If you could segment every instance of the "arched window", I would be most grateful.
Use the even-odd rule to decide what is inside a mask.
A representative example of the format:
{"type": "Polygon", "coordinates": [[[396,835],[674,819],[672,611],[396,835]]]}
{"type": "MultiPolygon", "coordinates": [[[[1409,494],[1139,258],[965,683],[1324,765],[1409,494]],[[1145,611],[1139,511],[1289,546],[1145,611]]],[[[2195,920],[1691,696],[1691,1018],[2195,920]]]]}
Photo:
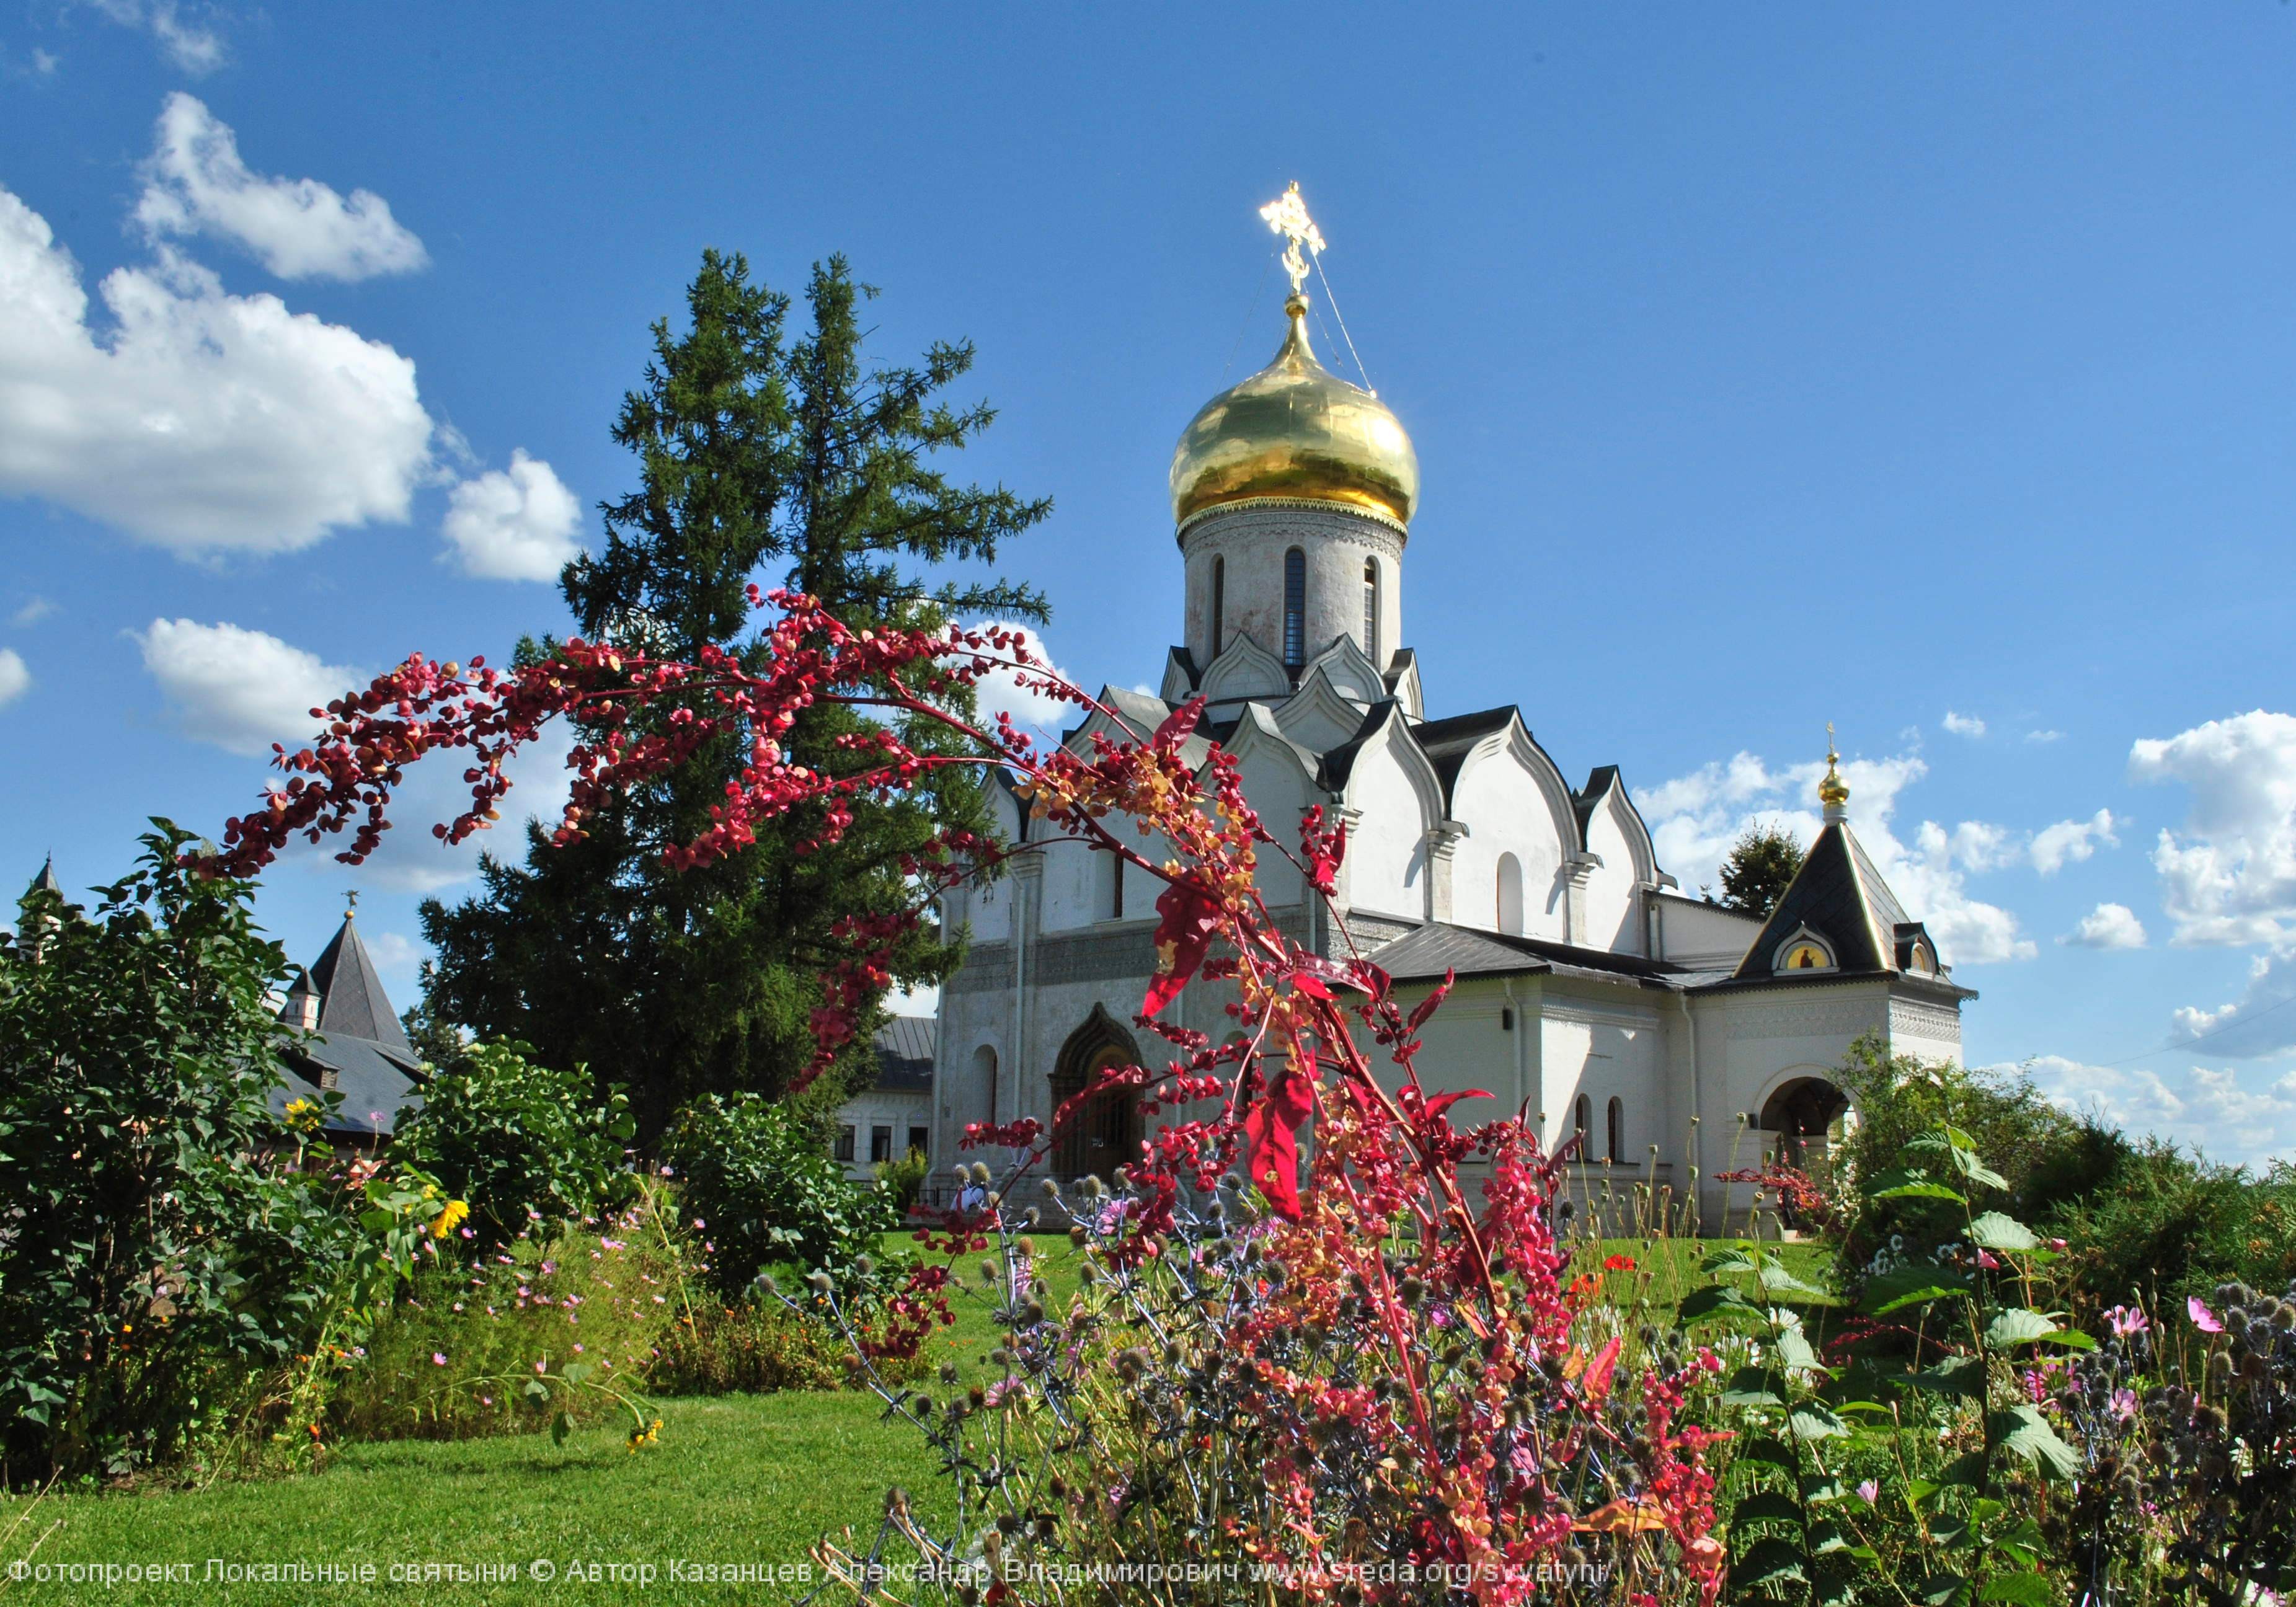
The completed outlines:
{"type": "Polygon", "coordinates": [[[1503,933],[1519,935],[1524,932],[1523,880],[1521,862],[1511,853],[1504,853],[1499,858],[1496,873],[1496,930],[1503,933]]]}
{"type": "Polygon", "coordinates": [[[1587,1149],[1591,1142],[1591,1103],[1588,1096],[1582,1094],[1574,1100],[1573,1110],[1574,1134],[1581,1140],[1580,1160],[1588,1159],[1587,1149]]]}
{"type": "Polygon", "coordinates": [[[1620,1099],[1614,1096],[1608,1101],[1606,1121],[1606,1154],[1612,1162],[1624,1162],[1625,1153],[1623,1106],[1620,1099]]]}
{"type": "Polygon", "coordinates": [[[1304,662],[1305,634],[1305,597],[1306,581],[1304,551],[1296,547],[1287,550],[1284,559],[1284,606],[1283,636],[1283,660],[1287,668],[1297,670],[1304,662]]]}
{"type": "Polygon", "coordinates": [[[997,1098],[998,1068],[996,1054],[993,1047],[984,1045],[976,1048],[972,1055],[973,1084],[983,1102],[980,1119],[993,1123],[999,1119],[997,1098]]]}
{"type": "Polygon", "coordinates": [[[1364,619],[1363,644],[1365,652],[1375,668],[1383,668],[1380,649],[1379,630],[1380,601],[1378,564],[1374,558],[1365,561],[1364,574],[1364,619]]]}
{"type": "Polygon", "coordinates": [[[1212,565],[1210,642],[1211,657],[1216,660],[1221,652],[1224,644],[1225,579],[1225,557],[1215,556],[1212,565]]]}

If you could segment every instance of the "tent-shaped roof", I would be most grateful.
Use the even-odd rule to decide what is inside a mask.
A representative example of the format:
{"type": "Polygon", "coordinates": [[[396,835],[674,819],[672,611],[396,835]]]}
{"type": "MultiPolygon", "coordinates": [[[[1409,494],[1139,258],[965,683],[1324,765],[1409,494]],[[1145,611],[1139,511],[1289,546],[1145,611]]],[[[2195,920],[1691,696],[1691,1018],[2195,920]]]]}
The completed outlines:
{"type": "Polygon", "coordinates": [[[1820,938],[1833,955],[1835,973],[1888,972],[1905,969],[1899,955],[1923,930],[1911,921],[1845,822],[1829,823],[1811,848],[1800,869],[1746,954],[1735,975],[1741,980],[1773,976],[1775,951],[1798,931],[1806,930],[1820,938]]]}
{"type": "Polygon", "coordinates": [[[316,991],[320,1000],[316,1027],[321,1035],[368,1039],[412,1060],[413,1049],[388,998],[371,956],[357,934],[353,918],[347,915],[335,935],[303,979],[291,991],[283,1019],[293,1019],[304,994],[316,991]]]}

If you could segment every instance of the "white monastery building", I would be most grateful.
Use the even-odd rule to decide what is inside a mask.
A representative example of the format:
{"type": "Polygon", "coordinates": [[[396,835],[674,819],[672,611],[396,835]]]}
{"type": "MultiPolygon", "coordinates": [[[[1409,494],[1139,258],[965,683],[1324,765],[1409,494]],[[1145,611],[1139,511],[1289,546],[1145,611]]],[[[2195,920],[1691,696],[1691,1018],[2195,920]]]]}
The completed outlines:
{"type": "MultiPolygon", "coordinates": [[[[1578,1197],[1690,1201],[1709,1232],[1751,1201],[1714,1177],[1778,1152],[1819,1162],[1846,1105],[1830,1078],[1857,1038],[1872,1034],[1890,1051],[1958,1062],[1964,1001],[1924,927],[1900,906],[1846,823],[1847,788],[1832,767],[1819,791],[1826,823],[1798,878],[1766,922],[1683,894],[1658,862],[1651,836],[1615,766],[1566,773],[1511,703],[1439,715],[1406,636],[1405,570],[1420,476],[1410,438],[1376,396],[1327,373],[1309,347],[1296,231],[1293,234],[1289,328],[1271,365],[1208,402],[1183,430],[1168,476],[1185,588],[1157,698],[1111,686],[1100,696],[1133,730],[1095,714],[1064,740],[1086,750],[1095,731],[1136,741],[1191,697],[1208,700],[1193,756],[1216,741],[1238,758],[1248,797],[1279,839],[1308,805],[1348,822],[1348,847],[1331,913],[1284,863],[1263,861],[1263,895],[1295,936],[1329,955],[1359,950],[1394,976],[1406,1005],[1456,972],[1456,990],[1429,1023],[1417,1067],[1429,1089],[1478,1088],[1496,1096],[1454,1110],[1464,1124],[1530,1111],[1548,1149],[1580,1135],[1578,1197]]],[[[964,1124],[1050,1115],[1093,1071],[1114,1061],[1162,1066],[1170,1046],[1131,1025],[1153,969],[1154,885],[1076,842],[1015,857],[1001,881],[948,894],[943,918],[972,933],[968,960],[940,992],[932,1100],[936,1161],[955,1161],[964,1124]]],[[[1106,1176],[1139,1154],[1139,1117],[1111,1099],[1058,1144],[1055,1172],[1106,1176]]],[[[1228,991],[1199,982],[1168,1010],[1183,1024],[1219,1033],[1228,991]]],[[[1025,841],[1028,812],[1008,791],[999,798],[1001,830],[1025,841]]]]}

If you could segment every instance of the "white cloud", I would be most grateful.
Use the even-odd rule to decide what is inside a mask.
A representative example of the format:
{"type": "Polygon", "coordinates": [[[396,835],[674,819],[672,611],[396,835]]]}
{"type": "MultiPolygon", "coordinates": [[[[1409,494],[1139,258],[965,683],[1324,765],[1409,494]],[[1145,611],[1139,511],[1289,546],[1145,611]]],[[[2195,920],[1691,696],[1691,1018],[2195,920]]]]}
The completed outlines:
{"type": "Polygon", "coordinates": [[[236,753],[264,754],[274,742],[296,749],[314,734],[316,726],[309,710],[373,678],[352,668],[326,665],[318,657],[269,635],[226,623],[206,626],[186,619],[156,619],[137,639],[146,668],[159,685],[183,734],[236,753]]]}
{"type": "Polygon", "coordinates": [[[173,65],[192,76],[201,76],[221,65],[226,53],[220,34],[209,22],[190,20],[176,0],[89,0],[95,11],[118,24],[150,32],[173,65]]]}
{"type": "Polygon", "coordinates": [[[101,336],[92,326],[78,267],[43,218],[0,188],[0,494],[40,496],[184,554],[283,552],[312,545],[333,528],[406,519],[412,490],[430,473],[432,423],[417,398],[414,364],[388,346],[287,308],[275,296],[226,296],[214,275],[163,248],[154,266],[118,268],[100,286],[114,325],[101,336]]]}
{"type": "Polygon", "coordinates": [[[367,190],[355,190],[348,200],[323,182],[257,175],[242,160],[233,131],[196,98],[178,91],[168,97],[159,118],[154,152],[142,169],[146,185],[135,207],[135,217],[149,239],[204,234],[244,246],[279,278],[356,281],[380,275],[411,272],[428,264],[421,240],[395,221],[387,201],[367,190]]]}
{"type": "Polygon", "coordinates": [[[4,707],[22,695],[32,685],[32,677],[22,658],[12,649],[0,648],[0,707],[4,707]]]}
{"type": "Polygon", "coordinates": [[[2072,932],[2060,939],[2060,943],[2084,947],[2112,950],[2141,948],[2146,946],[2146,935],[2140,921],[2128,906],[2117,903],[2101,903],[2079,921],[2072,932]]]}
{"type": "Polygon", "coordinates": [[[2128,768],[2136,781],[2181,781],[2189,791],[2189,814],[2181,831],[2161,831],[2152,857],[2161,879],[2163,906],[2175,923],[2172,940],[2180,944],[2238,944],[2296,942],[2296,716],[2258,710],[2194,727],[2169,739],[2137,741],[2132,749],[2128,768]]]}
{"type": "Polygon", "coordinates": [[[372,933],[362,933],[362,938],[379,970],[411,976],[416,972],[426,952],[423,947],[398,932],[382,931],[372,933]]]}
{"type": "MultiPolygon", "coordinates": [[[[1841,770],[1852,792],[1849,807],[1853,830],[1910,914],[1925,922],[1948,963],[1981,963],[2033,957],[2038,946],[2021,935],[2015,914],[1969,893],[1965,877],[2018,860],[2022,839],[1991,823],[1965,822],[1951,829],[1924,821],[1908,847],[1890,828],[1900,792],[1927,774],[1921,757],[1909,753],[1887,759],[1846,761],[1841,770]]],[[[1663,865],[1688,888],[1712,884],[1733,840],[1749,826],[1759,824],[1783,827],[1809,845],[1824,825],[1814,805],[1824,763],[1808,763],[1774,772],[1757,756],[1742,752],[1636,795],[1663,865]]]]}
{"type": "Polygon", "coordinates": [[[1964,716],[1948,709],[1941,721],[1942,728],[1949,734],[1974,738],[1983,737],[1987,730],[1986,722],[1980,717],[1964,716]]]}
{"type": "Polygon", "coordinates": [[[2053,875],[2066,864],[2083,862],[2093,857],[2098,843],[2116,847],[2120,844],[2114,830],[2116,824],[2127,824],[2125,820],[2118,822],[2108,809],[2101,808],[2087,821],[2064,820],[2034,833],[2029,849],[2032,865],[2043,875],[2053,875]]]}
{"type": "MultiPolygon", "coordinates": [[[[1015,725],[1025,730],[1051,734],[1083,717],[1081,709],[1046,692],[1021,685],[1019,671],[1001,668],[989,670],[976,685],[979,711],[984,720],[993,721],[999,711],[1011,713],[1015,725]]],[[[1032,627],[1007,621],[987,621],[975,627],[981,630],[1000,629],[1019,634],[1028,654],[1038,663],[1054,665],[1043,638],[1032,627]]],[[[1054,665],[1050,673],[1063,679],[1070,678],[1054,665]]]]}
{"type": "Polygon", "coordinates": [[[2174,1038],[2184,1043],[2206,1042],[2210,1052],[2244,1060],[2268,1055],[2296,1045],[2296,949],[2256,955],[2251,963],[2247,984],[2241,996],[2213,1010],[2185,1006],[2175,1012],[2174,1038]]]}
{"type": "Polygon", "coordinates": [[[37,623],[59,611],[58,605],[45,597],[36,595],[30,598],[10,616],[11,623],[19,627],[26,627],[37,623]]]}
{"type": "Polygon", "coordinates": [[[550,581],[581,550],[573,537],[582,517],[579,504],[547,463],[516,450],[508,471],[491,471],[454,487],[442,529],[463,572],[478,578],[550,581]]]}
{"type": "Polygon", "coordinates": [[[2054,742],[2062,739],[2064,734],[2061,731],[2051,729],[2043,729],[2028,732],[2023,739],[2027,743],[2043,744],[2054,742]]]}
{"type": "Polygon", "coordinates": [[[2053,1055],[2038,1057],[2023,1067],[2047,1098],[2068,1111],[2094,1111],[2116,1127],[2200,1146],[2212,1160],[2254,1164],[2296,1151],[2296,1070],[2277,1075],[2195,1065],[2184,1071],[2156,1072],[2138,1067],[2097,1067],[2053,1055]]]}

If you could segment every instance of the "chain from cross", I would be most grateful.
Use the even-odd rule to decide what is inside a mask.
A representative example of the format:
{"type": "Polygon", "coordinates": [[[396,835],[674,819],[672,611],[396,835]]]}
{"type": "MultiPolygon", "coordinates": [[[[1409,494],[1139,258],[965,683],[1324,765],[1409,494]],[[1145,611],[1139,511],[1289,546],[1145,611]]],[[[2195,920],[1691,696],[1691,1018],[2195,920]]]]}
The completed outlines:
{"type": "Polygon", "coordinates": [[[1281,197],[1259,209],[1259,214],[1274,233],[1284,237],[1288,242],[1282,257],[1295,297],[1300,295],[1309,271],[1309,259],[1301,253],[1303,246],[1308,254],[1319,255],[1326,244],[1306,209],[1298,183],[1294,181],[1281,197]]]}

